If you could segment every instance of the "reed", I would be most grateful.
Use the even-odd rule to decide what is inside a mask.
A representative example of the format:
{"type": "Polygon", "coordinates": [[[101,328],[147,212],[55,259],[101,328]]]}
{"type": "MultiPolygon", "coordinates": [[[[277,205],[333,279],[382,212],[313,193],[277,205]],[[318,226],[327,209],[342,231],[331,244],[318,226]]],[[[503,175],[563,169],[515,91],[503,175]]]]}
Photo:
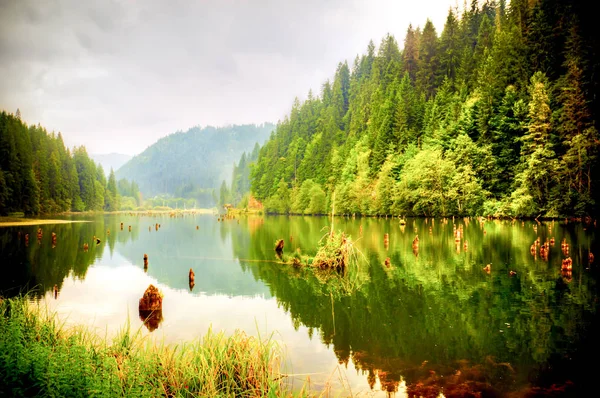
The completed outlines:
{"type": "Polygon", "coordinates": [[[131,330],[128,323],[113,339],[101,338],[83,327],[67,327],[55,314],[49,313],[25,297],[0,300],[0,396],[63,396],[76,397],[81,396],[190,397],[194,396],[207,397],[229,396],[248,397],[309,396],[304,388],[299,392],[291,392],[285,376],[281,371],[283,350],[273,338],[252,337],[238,330],[231,336],[209,330],[201,340],[178,345],[167,345],[154,342],[131,330]]]}

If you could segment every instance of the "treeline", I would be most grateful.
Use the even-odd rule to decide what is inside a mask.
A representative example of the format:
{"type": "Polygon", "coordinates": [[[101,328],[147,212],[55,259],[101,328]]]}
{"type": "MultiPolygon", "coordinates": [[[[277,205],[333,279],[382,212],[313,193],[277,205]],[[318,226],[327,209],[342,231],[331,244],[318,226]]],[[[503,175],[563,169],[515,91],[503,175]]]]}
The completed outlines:
{"type": "MultiPolygon", "coordinates": [[[[16,212],[22,212],[28,215],[50,214],[68,211],[104,210],[111,211],[120,209],[120,197],[114,172],[111,170],[108,180],[101,165],[97,165],[88,155],[84,146],[76,147],[71,151],[65,147],[61,134],[49,133],[40,125],[28,125],[22,121],[19,110],[14,114],[10,114],[4,111],[0,112],[0,216],[16,212]]],[[[119,185],[127,186],[128,182],[123,180],[119,185]]]]}
{"type": "Polygon", "coordinates": [[[303,103],[296,99],[289,115],[277,125],[276,132],[261,149],[257,163],[251,172],[251,192],[263,202],[267,211],[282,213],[316,213],[330,211],[335,197],[335,213],[358,214],[539,216],[586,215],[596,212],[598,200],[597,177],[599,139],[596,124],[600,103],[598,96],[598,41],[593,14],[582,2],[554,0],[487,1],[480,5],[475,0],[461,12],[450,10],[440,36],[429,19],[422,28],[408,27],[402,51],[393,35],[386,36],[377,49],[371,41],[365,54],[356,57],[351,68],[346,61],[338,65],[333,81],[324,82],[319,97],[310,92],[303,103]]]}
{"type": "MultiPolygon", "coordinates": [[[[124,178],[117,181],[117,187],[119,195],[119,210],[135,210],[143,204],[143,196],[139,189],[138,184],[134,181],[130,181],[124,178]]],[[[111,175],[114,175],[112,168],[111,170],[111,175]]]]}
{"type": "Polygon", "coordinates": [[[253,164],[255,164],[258,159],[260,149],[260,145],[256,143],[251,153],[243,153],[237,165],[233,163],[232,182],[229,188],[225,180],[222,181],[221,187],[219,193],[219,199],[218,203],[220,207],[226,204],[230,204],[236,207],[243,208],[248,207],[250,186],[250,170],[253,164]]]}

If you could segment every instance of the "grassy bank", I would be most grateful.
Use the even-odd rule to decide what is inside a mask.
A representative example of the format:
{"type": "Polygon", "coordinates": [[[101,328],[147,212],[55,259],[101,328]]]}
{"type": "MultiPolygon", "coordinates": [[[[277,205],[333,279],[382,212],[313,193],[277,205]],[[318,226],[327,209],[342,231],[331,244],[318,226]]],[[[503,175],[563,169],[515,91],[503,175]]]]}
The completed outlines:
{"type": "Polygon", "coordinates": [[[275,341],[250,337],[239,331],[228,338],[222,333],[208,332],[201,341],[174,346],[155,344],[130,331],[128,327],[112,340],[100,339],[84,328],[67,328],[53,315],[28,302],[26,298],[0,299],[0,396],[20,397],[25,396],[125,396],[129,397],[194,396],[278,397],[290,395],[281,374],[282,351],[275,341]]]}

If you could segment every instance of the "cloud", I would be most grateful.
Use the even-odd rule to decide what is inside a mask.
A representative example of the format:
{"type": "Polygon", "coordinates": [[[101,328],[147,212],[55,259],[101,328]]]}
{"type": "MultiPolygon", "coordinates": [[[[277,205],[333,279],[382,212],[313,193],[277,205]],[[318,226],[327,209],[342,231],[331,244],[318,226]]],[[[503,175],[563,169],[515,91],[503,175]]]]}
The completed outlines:
{"type": "Polygon", "coordinates": [[[86,2],[71,0],[9,0],[0,3],[0,108],[13,112],[19,107],[24,119],[30,123],[40,123],[51,131],[61,131],[68,146],[85,145],[91,153],[121,152],[134,155],[164,135],[196,125],[275,122],[286,115],[295,97],[305,98],[310,88],[317,94],[322,83],[332,76],[338,63],[364,53],[371,38],[377,45],[386,32],[393,33],[401,44],[408,25],[423,25],[429,16],[440,31],[451,0],[423,0],[419,2],[400,0],[347,1],[343,0],[316,1],[208,0],[191,1],[125,0],[86,2]]]}

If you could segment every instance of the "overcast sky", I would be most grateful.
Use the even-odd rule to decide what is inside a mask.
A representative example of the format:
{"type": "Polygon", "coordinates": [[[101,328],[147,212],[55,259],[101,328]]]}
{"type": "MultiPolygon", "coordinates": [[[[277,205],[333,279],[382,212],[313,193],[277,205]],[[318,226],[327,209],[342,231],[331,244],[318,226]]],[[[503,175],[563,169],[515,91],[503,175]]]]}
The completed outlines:
{"type": "Polygon", "coordinates": [[[122,0],[100,1],[62,0],[0,0],[0,109],[13,113],[19,108],[23,119],[29,124],[39,123],[50,131],[61,132],[67,146],[85,145],[91,154],[115,152],[136,155],[165,135],[195,126],[276,122],[288,114],[294,97],[305,99],[310,88],[318,95],[322,83],[333,77],[337,64],[347,60],[350,66],[356,55],[365,53],[369,40],[373,40],[377,47],[387,33],[394,35],[401,46],[409,23],[422,28],[429,17],[440,35],[449,7],[456,7],[456,0],[272,0],[202,0],[196,1],[122,0]]]}

